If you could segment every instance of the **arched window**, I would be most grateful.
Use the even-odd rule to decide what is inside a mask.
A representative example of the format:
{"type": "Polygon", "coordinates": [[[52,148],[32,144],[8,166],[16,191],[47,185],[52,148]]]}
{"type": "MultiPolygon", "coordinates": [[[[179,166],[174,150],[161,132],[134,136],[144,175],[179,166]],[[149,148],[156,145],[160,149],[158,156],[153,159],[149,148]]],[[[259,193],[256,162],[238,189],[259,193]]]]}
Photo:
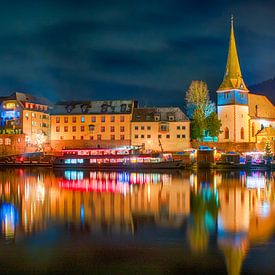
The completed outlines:
{"type": "Polygon", "coordinates": [[[255,123],[253,121],[252,126],[252,137],[255,137],[255,123]]]}
{"type": "Polygon", "coordinates": [[[224,139],[229,139],[229,130],[227,126],[224,131],[224,139]]]}
{"type": "Polygon", "coordinates": [[[244,128],[242,127],[240,131],[241,140],[242,139],[244,139],[244,128]]]}

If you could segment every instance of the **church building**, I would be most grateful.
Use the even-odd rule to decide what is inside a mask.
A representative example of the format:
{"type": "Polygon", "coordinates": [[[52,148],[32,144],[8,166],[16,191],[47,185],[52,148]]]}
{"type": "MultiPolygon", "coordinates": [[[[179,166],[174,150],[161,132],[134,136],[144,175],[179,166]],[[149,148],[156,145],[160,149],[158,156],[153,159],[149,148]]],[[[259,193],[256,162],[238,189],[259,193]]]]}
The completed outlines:
{"type": "Polygon", "coordinates": [[[219,136],[219,142],[232,142],[236,143],[243,142],[253,142],[262,141],[263,137],[267,132],[273,135],[275,126],[275,107],[266,96],[254,94],[250,93],[243,79],[238,57],[234,32],[233,16],[231,19],[231,26],[228,55],[225,74],[222,82],[217,91],[217,106],[218,116],[222,123],[222,132],[219,136]]]}

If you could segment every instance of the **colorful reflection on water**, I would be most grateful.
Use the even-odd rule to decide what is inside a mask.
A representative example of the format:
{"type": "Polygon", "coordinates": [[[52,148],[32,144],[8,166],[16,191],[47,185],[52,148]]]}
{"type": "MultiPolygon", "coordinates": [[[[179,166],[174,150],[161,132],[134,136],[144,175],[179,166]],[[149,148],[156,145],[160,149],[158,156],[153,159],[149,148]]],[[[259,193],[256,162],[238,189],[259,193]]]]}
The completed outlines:
{"type": "Polygon", "coordinates": [[[49,272],[66,270],[66,263],[70,257],[81,257],[83,264],[74,266],[69,272],[86,272],[90,270],[88,262],[93,261],[99,272],[128,273],[124,261],[122,267],[121,258],[116,263],[116,269],[109,269],[113,264],[109,259],[115,257],[111,251],[117,251],[122,254],[129,255],[129,268],[133,271],[138,271],[132,265],[134,261],[143,273],[175,273],[188,271],[240,274],[241,270],[248,272],[259,270],[268,272],[273,271],[275,258],[274,254],[275,204],[274,181],[273,174],[265,172],[238,172],[200,171],[195,173],[187,171],[154,173],[142,172],[56,171],[35,169],[29,170],[0,170],[0,249],[0,260],[10,264],[0,270],[4,272],[10,269],[14,272],[28,271],[49,272]],[[40,252],[44,254],[43,270],[40,269],[41,259],[37,259],[40,252]],[[106,256],[95,260],[95,253],[106,256]],[[146,258],[147,264],[137,258],[140,253],[142,259],[146,258]],[[20,252],[21,261],[14,256],[20,252]],[[94,252],[89,254],[84,253],[87,249],[94,252]],[[29,256],[30,250],[38,252],[29,256]],[[268,258],[269,266],[264,265],[268,258]]]}

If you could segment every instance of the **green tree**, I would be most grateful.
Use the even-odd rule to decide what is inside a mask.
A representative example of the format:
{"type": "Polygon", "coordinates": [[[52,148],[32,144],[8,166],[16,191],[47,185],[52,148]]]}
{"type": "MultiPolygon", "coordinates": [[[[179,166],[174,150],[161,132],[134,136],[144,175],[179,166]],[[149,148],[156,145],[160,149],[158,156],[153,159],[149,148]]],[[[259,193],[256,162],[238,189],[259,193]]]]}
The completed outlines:
{"type": "Polygon", "coordinates": [[[206,83],[202,81],[192,81],[186,94],[187,113],[191,120],[191,135],[193,139],[201,140],[204,136],[205,131],[208,130],[211,136],[217,136],[220,131],[221,124],[217,116],[214,115],[216,110],[215,105],[210,99],[209,94],[208,88],[206,83]],[[213,125],[210,124],[212,120],[213,125]]]}
{"type": "Polygon", "coordinates": [[[204,135],[204,131],[206,128],[206,119],[204,113],[199,110],[195,110],[193,118],[191,121],[191,133],[192,139],[196,139],[200,140],[202,139],[204,135]]]}
{"type": "Polygon", "coordinates": [[[273,155],[272,152],[271,146],[269,141],[267,141],[265,145],[265,156],[269,162],[270,161],[271,161],[273,155]]]}
{"type": "Polygon", "coordinates": [[[207,129],[210,136],[215,137],[219,135],[221,131],[220,130],[222,125],[221,120],[220,121],[216,112],[212,112],[206,119],[207,129]]]}

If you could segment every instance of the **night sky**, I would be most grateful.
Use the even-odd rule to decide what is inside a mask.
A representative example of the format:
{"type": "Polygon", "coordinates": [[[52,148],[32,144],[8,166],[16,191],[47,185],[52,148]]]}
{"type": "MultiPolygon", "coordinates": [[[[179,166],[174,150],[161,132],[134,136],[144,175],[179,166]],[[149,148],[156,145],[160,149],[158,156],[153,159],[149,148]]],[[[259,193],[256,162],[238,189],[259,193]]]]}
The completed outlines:
{"type": "Polygon", "coordinates": [[[191,81],[197,79],[206,81],[212,93],[217,89],[223,77],[227,55],[230,21],[230,15],[234,13],[235,23],[235,33],[243,76],[248,86],[265,80],[275,76],[274,70],[275,66],[275,5],[274,1],[240,1],[218,0],[207,1],[161,0],[124,0],[72,1],[68,0],[38,1],[16,0],[1,2],[0,21],[0,96],[7,95],[16,90],[46,97],[52,101],[76,99],[138,99],[142,105],[183,106],[184,94],[191,81]]]}

